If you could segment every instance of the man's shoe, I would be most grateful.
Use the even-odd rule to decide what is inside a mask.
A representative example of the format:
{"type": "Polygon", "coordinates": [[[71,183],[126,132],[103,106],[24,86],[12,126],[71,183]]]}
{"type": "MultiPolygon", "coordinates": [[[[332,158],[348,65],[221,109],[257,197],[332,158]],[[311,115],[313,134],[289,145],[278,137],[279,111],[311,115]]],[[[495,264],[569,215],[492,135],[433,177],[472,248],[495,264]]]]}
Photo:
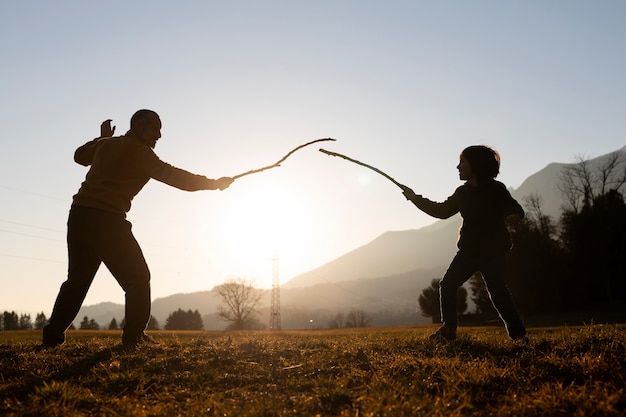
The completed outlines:
{"type": "Polygon", "coordinates": [[[445,326],[442,326],[436,331],[432,334],[429,337],[430,340],[439,340],[452,341],[456,339],[456,330],[451,329],[445,326]]]}

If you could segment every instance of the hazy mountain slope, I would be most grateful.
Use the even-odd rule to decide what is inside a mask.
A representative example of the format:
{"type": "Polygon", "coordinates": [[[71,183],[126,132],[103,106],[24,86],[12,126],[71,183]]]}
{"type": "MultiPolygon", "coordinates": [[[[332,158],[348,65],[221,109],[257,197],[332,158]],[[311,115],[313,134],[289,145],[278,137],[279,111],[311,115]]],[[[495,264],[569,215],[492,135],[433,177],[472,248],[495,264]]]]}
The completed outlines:
{"type": "Polygon", "coordinates": [[[112,319],[115,318],[119,327],[124,314],[124,305],[108,302],[104,302],[89,306],[82,306],[74,321],[75,328],[79,328],[81,322],[85,316],[96,321],[100,325],[102,329],[107,329],[112,319]]]}
{"type": "Polygon", "coordinates": [[[562,170],[568,164],[553,163],[527,178],[520,186],[520,187],[512,192],[513,197],[516,198],[523,206],[525,198],[535,194],[541,196],[542,200],[542,209],[545,215],[549,215],[556,219],[560,216],[563,201],[559,187],[561,180],[562,170]]]}
{"type": "Polygon", "coordinates": [[[386,276],[403,273],[422,267],[426,268],[443,267],[449,262],[450,253],[454,253],[460,223],[458,218],[452,218],[418,230],[396,231],[386,232],[368,244],[354,250],[333,261],[314,270],[301,275],[282,285],[283,288],[302,287],[319,283],[328,283],[386,276]]]}
{"type": "MultiPolygon", "coordinates": [[[[283,311],[297,311],[303,313],[306,320],[296,323],[294,328],[305,328],[309,317],[317,316],[311,312],[326,311],[328,316],[338,313],[348,314],[351,309],[361,309],[371,313],[382,311],[395,312],[405,310],[415,311],[418,297],[424,287],[428,286],[432,279],[442,277],[437,271],[425,270],[415,270],[406,273],[378,278],[355,280],[338,283],[320,283],[304,288],[281,288],[281,307],[283,311]]],[[[155,299],[152,304],[152,314],[163,328],[169,315],[179,309],[197,311],[203,316],[206,330],[226,328],[227,322],[216,319],[215,314],[220,301],[211,290],[193,293],[183,293],[155,299]]],[[[85,315],[95,320],[103,329],[107,328],[113,318],[120,324],[124,316],[124,305],[107,302],[89,306],[83,306],[74,322],[77,328],[85,315]]],[[[259,318],[263,324],[268,321],[271,292],[267,291],[258,308],[264,313],[259,318]]],[[[429,321],[415,313],[414,323],[429,321]]],[[[293,320],[285,314],[283,328],[287,329],[286,324],[293,320]]]]}
{"type": "Polygon", "coordinates": [[[290,288],[281,288],[281,306],[296,306],[310,308],[323,308],[334,309],[338,307],[349,308],[361,308],[369,311],[379,309],[389,309],[394,310],[405,307],[410,304],[414,308],[417,302],[417,298],[422,289],[429,284],[432,279],[442,277],[437,270],[414,270],[408,272],[384,277],[354,280],[337,283],[329,282],[316,284],[308,287],[290,288]]]}
{"type": "MultiPolygon", "coordinates": [[[[157,320],[162,328],[165,324],[167,317],[173,312],[179,309],[196,311],[197,310],[203,315],[214,313],[216,311],[219,300],[211,291],[204,291],[186,294],[182,293],[162,298],[153,299],[151,313],[157,320]]],[[[85,315],[94,320],[103,328],[107,328],[112,318],[116,319],[119,325],[124,317],[124,305],[107,302],[88,306],[83,306],[80,310],[74,322],[77,328],[85,315]]]]}

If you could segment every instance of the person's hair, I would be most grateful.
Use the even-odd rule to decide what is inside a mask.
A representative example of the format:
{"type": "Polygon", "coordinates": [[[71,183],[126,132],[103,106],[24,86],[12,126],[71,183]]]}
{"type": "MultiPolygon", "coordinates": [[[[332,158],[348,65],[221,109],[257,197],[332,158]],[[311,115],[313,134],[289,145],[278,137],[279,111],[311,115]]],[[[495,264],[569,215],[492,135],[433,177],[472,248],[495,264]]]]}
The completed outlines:
{"type": "Polygon", "coordinates": [[[497,151],[487,146],[481,145],[474,145],[464,149],[461,154],[468,162],[474,174],[477,178],[479,182],[496,178],[499,173],[500,163],[500,156],[497,151]]]}
{"type": "Polygon", "coordinates": [[[151,110],[145,109],[141,109],[134,113],[130,121],[130,129],[136,128],[143,125],[149,120],[151,120],[154,116],[158,117],[157,113],[151,110]]]}

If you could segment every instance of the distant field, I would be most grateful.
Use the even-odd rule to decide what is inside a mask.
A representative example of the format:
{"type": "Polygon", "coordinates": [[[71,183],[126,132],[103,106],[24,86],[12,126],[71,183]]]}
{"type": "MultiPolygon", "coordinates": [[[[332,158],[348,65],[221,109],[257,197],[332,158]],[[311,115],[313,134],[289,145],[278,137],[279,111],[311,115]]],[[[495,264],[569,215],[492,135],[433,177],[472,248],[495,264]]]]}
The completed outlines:
{"type": "Polygon", "coordinates": [[[0,415],[17,416],[290,416],[626,416],[626,326],[594,325],[590,326],[531,329],[529,345],[518,345],[509,341],[501,327],[461,328],[458,341],[450,343],[435,343],[427,338],[433,327],[268,332],[150,332],[158,344],[130,350],[120,347],[120,331],[74,331],[68,333],[68,342],[60,348],[39,349],[40,332],[0,332],[0,415]]]}

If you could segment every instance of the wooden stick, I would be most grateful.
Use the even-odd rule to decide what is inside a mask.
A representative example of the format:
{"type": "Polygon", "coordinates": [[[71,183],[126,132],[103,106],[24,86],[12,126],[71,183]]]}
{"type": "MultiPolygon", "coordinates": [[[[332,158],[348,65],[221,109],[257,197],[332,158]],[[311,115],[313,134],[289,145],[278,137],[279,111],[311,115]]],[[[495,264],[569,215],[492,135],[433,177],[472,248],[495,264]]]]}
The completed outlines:
{"type": "Polygon", "coordinates": [[[357,160],[351,158],[345,155],[333,152],[320,148],[319,151],[328,155],[340,157],[349,161],[368,168],[380,174],[392,182],[403,190],[407,187],[402,184],[398,182],[393,178],[384,172],[372,166],[357,160]]]}
{"type": "Polygon", "coordinates": [[[240,178],[244,176],[257,173],[273,168],[277,167],[296,151],[302,148],[318,142],[327,141],[336,141],[336,139],[330,138],[325,138],[323,139],[318,139],[308,142],[297,147],[292,150],[288,153],[282,158],[274,164],[257,169],[250,170],[244,173],[233,176],[233,180],[240,178]]]}

